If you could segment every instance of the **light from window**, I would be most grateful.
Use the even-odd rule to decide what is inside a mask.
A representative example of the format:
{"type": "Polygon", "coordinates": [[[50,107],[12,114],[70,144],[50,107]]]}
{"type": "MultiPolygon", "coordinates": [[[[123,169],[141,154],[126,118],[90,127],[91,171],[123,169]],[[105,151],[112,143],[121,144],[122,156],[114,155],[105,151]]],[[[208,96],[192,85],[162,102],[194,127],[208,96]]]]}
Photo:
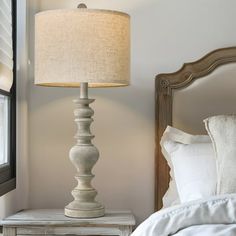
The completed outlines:
{"type": "Polygon", "coordinates": [[[9,161],[9,126],[10,128],[9,121],[9,97],[2,95],[0,95],[0,166],[8,163],[9,161]]]}

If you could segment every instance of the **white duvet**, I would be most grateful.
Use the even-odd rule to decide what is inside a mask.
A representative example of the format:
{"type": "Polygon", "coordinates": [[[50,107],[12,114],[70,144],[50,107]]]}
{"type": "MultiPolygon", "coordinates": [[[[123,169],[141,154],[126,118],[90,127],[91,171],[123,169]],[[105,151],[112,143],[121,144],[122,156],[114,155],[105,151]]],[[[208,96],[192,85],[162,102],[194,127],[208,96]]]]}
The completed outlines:
{"type": "Polygon", "coordinates": [[[224,195],[210,198],[210,199],[191,202],[177,206],[167,208],[159,211],[153,214],[146,220],[140,225],[136,229],[131,236],[170,236],[168,235],[182,236],[236,236],[236,194],[232,194],[228,195],[224,195]]]}

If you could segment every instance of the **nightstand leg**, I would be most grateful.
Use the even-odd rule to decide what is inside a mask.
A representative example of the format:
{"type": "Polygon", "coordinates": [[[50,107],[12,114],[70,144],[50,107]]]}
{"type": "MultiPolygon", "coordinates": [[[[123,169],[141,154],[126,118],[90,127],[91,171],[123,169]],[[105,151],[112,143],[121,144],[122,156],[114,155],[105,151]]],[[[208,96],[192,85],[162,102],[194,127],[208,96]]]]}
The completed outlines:
{"type": "Polygon", "coordinates": [[[16,236],[16,228],[14,227],[3,227],[3,236],[16,236]]]}
{"type": "Polygon", "coordinates": [[[130,226],[125,226],[121,228],[120,227],[121,232],[120,236],[130,236],[132,232],[132,227],[130,226]]]}

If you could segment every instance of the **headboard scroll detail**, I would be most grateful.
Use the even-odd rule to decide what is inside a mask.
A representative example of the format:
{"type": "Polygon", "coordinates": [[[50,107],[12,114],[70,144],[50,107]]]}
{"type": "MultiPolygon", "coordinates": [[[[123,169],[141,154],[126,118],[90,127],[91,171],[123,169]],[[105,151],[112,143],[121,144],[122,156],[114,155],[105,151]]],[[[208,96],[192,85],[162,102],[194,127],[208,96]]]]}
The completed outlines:
{"type": "Polygon", "coordinates": [[[203,78],[214,71],[214,70],[220,66],[231,63],[236,63],[236,47],[231,47],[227,48],[222,48],[214,51],[208,54],[199,60],[191,63],[184,64],[182,68],[178,71],[173,73],[163,74],[156,75],[155,84],[155,141],[156,145],[155,154],[155,210],[159,210],[162,206],[162,199],[168,187],[169,181],[169,168],[161,152],[160,144],[160,140],[163,133],[165,129],[168,125],[172,125],[172,114],[173,92],[175,89],[179,89],[184,88],[188,86],[198,79],[203,78]]]}

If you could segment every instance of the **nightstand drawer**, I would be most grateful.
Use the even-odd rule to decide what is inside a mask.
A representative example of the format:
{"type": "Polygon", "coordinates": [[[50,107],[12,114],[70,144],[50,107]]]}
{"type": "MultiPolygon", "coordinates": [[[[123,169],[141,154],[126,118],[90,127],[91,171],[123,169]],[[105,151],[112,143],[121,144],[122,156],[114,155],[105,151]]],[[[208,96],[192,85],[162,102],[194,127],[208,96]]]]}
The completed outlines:
{"type": "Polygon", "coordinates": [[[43,227],[39,227],[35,228],[31,227],[25,228],[17,228],[16,231],[16,235],[23,236],[38,236],[53,235],[57,236],[66,235],[116,235],[122,235],[123,230],[125,229],[120,229],[116,227],[98,227],[94,226],[92,227],[43,227]]]}

